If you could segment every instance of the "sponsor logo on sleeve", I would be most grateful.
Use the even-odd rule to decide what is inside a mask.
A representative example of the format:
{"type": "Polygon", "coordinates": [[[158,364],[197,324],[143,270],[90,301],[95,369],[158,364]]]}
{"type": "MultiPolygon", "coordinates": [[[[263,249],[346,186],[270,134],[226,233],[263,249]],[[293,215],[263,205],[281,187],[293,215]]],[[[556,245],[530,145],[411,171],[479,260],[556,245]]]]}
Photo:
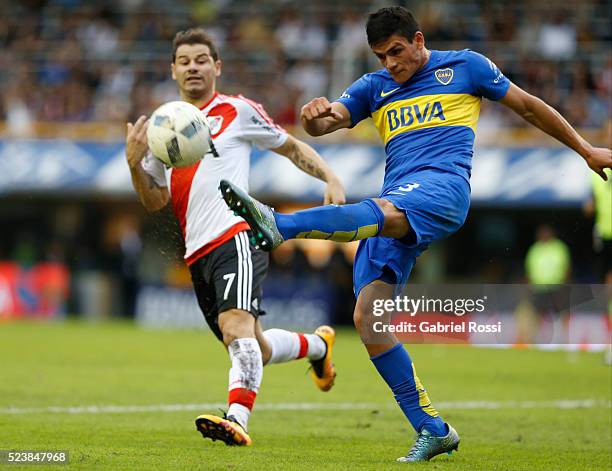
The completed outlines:
{"type": "Polygon", "coordinates": [[[280,133],[278,129],[263,121],[257,117],[255,116],[251,116],[250,119],[251,122],[267,132],[271,134],[276,136],[280,135],[280,133]]]}
{"type": "Polygon", "coordinates": [[[486,58],[491,69],[497,76],[496,77],[493,81],[493,83],[498,84],[504,77],[503,73],[501,72],[494,62],[493,62],[488,58],[486,58]]]}

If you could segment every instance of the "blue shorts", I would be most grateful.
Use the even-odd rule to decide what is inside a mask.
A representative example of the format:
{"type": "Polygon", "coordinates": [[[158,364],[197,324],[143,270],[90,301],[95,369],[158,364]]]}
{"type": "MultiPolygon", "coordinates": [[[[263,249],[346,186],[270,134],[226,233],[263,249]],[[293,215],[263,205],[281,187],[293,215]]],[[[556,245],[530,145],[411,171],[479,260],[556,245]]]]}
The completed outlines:
{"type": "Polygon", "coordinates": [[[379,197],[389,201],[405,213],[412,229],[411,233],[402,239],[396,239],[378,236],[362,240],[356,253],[353,272],[354,292],[356,298],[364,286],[378,279],[388,283],[397,285],[397,291],[401,290],[406,284],[417,257],[433,242],[447,237],[457,231],[463,224],[467,216],[470,200],[470,185],[462,176],[433,169],[429,169],[408,175],[404,183],[385,190],[379,197]]]}

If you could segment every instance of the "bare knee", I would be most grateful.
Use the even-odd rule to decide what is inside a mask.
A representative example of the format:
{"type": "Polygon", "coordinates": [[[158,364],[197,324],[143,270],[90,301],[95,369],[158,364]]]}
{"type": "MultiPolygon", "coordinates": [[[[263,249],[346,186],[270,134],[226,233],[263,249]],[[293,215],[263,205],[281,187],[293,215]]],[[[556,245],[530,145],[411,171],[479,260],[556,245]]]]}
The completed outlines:
{"type": "Polygon", "coordinates": [[[219,327],[223,335],[223,341],[226,346],[228,346],[235,340],[241,338],[255,338],[255,320],[253,316],[246,311],[238,309],[231,309],[220,314],[218,320],[219,327]]]}
{"type": "Polygon", "coordinates": [[[370,300],[364,299],[361,295],[357,301],[353,315],[353,321],[356,328],[360,335],[363,342],[365,343],[370,333],[373,332],[373,326],[374,322],[380,320],[374,316],[370,307],[370,300]]]}
{"type": "Polygon", "coordinates": [[[396,208],[394,204],[385,199],[378,198],[374,200],[383,212],[384,218],[384,225],[380,235],[393,238],[400,238],[404,237],[410,233],[411,228],[405,213],[397,208],[396,208]]]}

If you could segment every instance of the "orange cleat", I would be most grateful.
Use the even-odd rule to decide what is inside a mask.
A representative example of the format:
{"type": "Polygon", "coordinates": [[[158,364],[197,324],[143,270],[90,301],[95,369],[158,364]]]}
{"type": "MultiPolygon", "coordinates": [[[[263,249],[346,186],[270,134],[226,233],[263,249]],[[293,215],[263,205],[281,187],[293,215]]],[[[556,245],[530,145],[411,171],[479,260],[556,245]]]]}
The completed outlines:
{"type": "Polygon", "coordinates": [[[314,333],[320,337],[325,343],[327,347],[324,357],[318,360],[310,360],[312,368],[311,374],[317,387],[323,391],[328,391],[333,387],[336,374],[334,366],[331,359],[333,346],[335,342],[335,332],[333,328],[326,325],[324,325],[317,328],[314,333]]]}
{"type": "Polygon", "coordinates": [[[230,446],[251,446],[252,441],[244,428],[237,422],[233,420],[231,416],[226,418],[208,414],[204,414],[196,418],[195,422],[197,429],[203,437],[212,439],[213,441],[220,440],[230,446]]]}

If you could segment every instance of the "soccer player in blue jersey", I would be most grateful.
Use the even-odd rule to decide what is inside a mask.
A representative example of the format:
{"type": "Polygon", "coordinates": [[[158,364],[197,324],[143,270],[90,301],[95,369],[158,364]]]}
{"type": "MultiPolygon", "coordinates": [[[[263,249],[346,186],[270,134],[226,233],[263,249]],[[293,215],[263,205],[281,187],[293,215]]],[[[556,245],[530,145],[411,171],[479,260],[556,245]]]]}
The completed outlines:
{"type": "Polygon", "coordinates": [[[229,207],[243,216],[255,231],[261,248],[270,250],[290,238],[318,238],[344,242],[361,239],[354,263],[354,291],[357,298],[354,321],[374,365],[393,393],[400,407],[418,434],[416,442],[402,461],[426,461],[439,454],[458,449],[459,435],[434,409],[417,375],[408,353],[391,333],[370,342],[373,322],[372,296],[392,297],[405,284],[417,257],[432,243],[456,232],[464,223],[470,203],[470,177],[474,138],[482,98],[499,101],[529,122],[574,150],[584,158],[589,167],[606,180],[604,169],[612,167],[612,150],[591,146],[554,109],[509,81],[492,61],[473,51],[439,51],[426,49],[424,36],[412,14],[402,7],[387,7],[369,15],[366,28],[368,43],[384,68],[365,75],[352,84],[339,99],[331,103],[325,98],[315,98],[301,109],[301,124],[310,135],[318,136],[354,126],[363,119],[372,118],[384,143],[387,157],[384,182],[379,197],[348,205],[319,207],[290,214],[278,214],[228,182],[221,182],[221,192],[229,207]]]}

